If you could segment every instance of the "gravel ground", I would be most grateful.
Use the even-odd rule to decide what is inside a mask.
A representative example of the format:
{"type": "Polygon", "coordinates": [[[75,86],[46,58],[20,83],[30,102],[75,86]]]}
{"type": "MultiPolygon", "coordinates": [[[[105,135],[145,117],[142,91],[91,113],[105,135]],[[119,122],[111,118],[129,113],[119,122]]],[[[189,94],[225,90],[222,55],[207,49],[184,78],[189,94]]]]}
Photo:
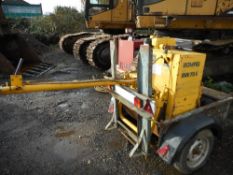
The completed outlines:
{"type": "MultiPolygon", "coordinates": [[[[128,158],[128,145],[126,141],[117,130],[108,131],[104,131],[104,127],[110,119],[111,115],[107,113],[108,105],[111,97],[107,94],[99,93],[91,89],[84,89],[82,90],[74,90],[55,92],[44,92],[31,94],[21,95],[0,96],[0,175],[7,175],[21,174],[28,175],[46,175],[44,174],[69,175],[73,174],[84,175],[98,175],[117,174],[122,175],[126,174],[143,175],[180,175],[172,166],[167,165],[157,157],[153,155],[146,160],[142,157],[132,159],[128,158]]],[[[70,56],[59,51],[55,51],[46,55],[44,59],[56,65],[55,69],[39,79],[40,81],[49,80],[92,79],[94,74],[97,78],[101,76],[101,72],[74,59],[70,56]]],[[[232,120],[228,120],[222,140],[217,142],[216,146],[211,158],[205,167],[193,174],[200,175],[233,175],[233,151],[232,147],[233,141],[232,129],[233,127],[232,120]]]]}

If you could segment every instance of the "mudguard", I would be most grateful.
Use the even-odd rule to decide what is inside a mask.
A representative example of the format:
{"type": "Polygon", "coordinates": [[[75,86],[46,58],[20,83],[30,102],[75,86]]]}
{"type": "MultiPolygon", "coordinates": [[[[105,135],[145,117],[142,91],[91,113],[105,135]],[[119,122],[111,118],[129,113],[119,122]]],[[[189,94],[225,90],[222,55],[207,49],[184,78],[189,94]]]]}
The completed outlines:
{"type": "Polygon", "coordinates": [[[179,152],[186,144],[189,140],[195,136],[200,130],[206,129],[210,129],[217,138],[221,137],[222,133],[222,128],[220,124],[215,118],[202,115],[194,115],[187,118],[183,119],[178,122],[172,124],[165,133],[161,135],[160,141],[159,144],[159,148],[162,148],[167,145],[169,148],[169,150],[166,155],[159,155],[166,163],[171,164],[174,162],[176,155],[180,153],[179,152]]]}

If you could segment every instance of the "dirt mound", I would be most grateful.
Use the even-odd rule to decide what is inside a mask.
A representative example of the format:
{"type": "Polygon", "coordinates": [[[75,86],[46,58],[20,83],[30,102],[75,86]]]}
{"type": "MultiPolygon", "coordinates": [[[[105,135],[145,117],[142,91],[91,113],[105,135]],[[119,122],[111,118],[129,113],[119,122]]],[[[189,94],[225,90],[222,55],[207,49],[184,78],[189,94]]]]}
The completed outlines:
{"type": "Polygon", "coordinates": [[[22,38],[23,37],[28,44],[29,45],[33,48],[38,55],[42,55],[47,53],[51,51],[49,47],[36,39],[36,38],[29,34],[20,34],[22,38]]]}
{"type": "Polygon", "coordinates": [[[48,53],[49,51],[50,53],[50,48],[37,40],[32,36],[28,34],[16,33],[8,33],[1,36],[0,37],[0,66],[1,66],[0,70],[0,74],[8,74],[12,73],[12,70],[14,70],[20,58],[23,58],[24,62],[23,63],[23,67],[24,65],[25,69],[41,62],[43,58],[43,55],[48,53]]]}
{"type": "Polygon", "coordinates": [[[6,34],[0,37],[0,52],[15,66],[16,66],[20,58],[22,58],[24,59],[24,63],[29,65],[39,63],[40,61],[40,55],[42,55],[35,52],[37,51],[35,51],[32,42],[29,42],[25,40],[25,37],[24,37],[19,34],[6,34]]]}
{"type": "Polygon", "coordinates": [[[3,73],[10,74],[14,71],[14,67],[9,60],[6,59],[5,56],[0,53],[0,66],[1,64],[0,74],[3,73]]]}

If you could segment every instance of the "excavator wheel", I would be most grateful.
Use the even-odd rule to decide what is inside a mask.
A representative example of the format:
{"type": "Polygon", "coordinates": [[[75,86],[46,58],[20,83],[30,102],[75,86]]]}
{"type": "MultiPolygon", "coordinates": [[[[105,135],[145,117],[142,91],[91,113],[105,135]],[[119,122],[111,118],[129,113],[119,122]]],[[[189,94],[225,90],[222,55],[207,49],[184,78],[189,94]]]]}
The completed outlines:
{"type": "Polygon", "coordinates": [[[0,54],[0,63],[1,67],[0,70],[0,74],[8,74],[8,75],[13,73],[14,69],[15,69],[11,62],[1,53],[0,54]]]}
{"type": "Polygon", "coordinates": [[[80,58],[85,64],[88,64],[87,55],[87,49],[89,45],[91,42],[92,41],[88,41],[84,43],[80,46],[80,48],[79,52],[80,58]]]}
{"type": "Polygon", "coordinates": [[[110,69],[111,65],[110,48],[110,43],[111,42],[108,41],[104,42],[98,45],[95,49],[93,55],[93,61],[96,67],[97,67],[104,71],[110,69]]]}
{"type": "Polygon", "coordinates": [[[92,33],[82,32],[80,33],[72,34],[68,34],[61,37],[59,43],[59,47],[65,52],[69,54],[73,55],[73,46],[77,40],[82,39],[80,38],[90,37],[90,36],[94,34],[92,33]]]}
{"type": "MultiPolygon", "coordinates": [[[[81,59],[84,63],[88,64],[89,62],[89,65],[91,63],[87,60],[89,60],[89,56],[90,56],[87,51],[90,45],[91,47],[92,43],[92,42],[99,41],[104,38],[108,37],[110,35],[92,35],[94,36],[82,38],[77,40],[74,44],[73,48],[73,52],[75,59],[81,59]]],[[[91,64],[91,65],[96,66],[92,64],[91,64]]]]}

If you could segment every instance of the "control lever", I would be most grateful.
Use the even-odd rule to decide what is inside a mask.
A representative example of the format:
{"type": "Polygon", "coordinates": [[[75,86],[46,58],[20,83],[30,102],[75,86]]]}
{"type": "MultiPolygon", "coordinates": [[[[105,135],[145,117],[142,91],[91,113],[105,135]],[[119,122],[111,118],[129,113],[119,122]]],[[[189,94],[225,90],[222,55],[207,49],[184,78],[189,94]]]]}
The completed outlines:
{"type": "Polygon", "coordinates": [[[23,58],[20,58],[19,63],[18,61],[17,67],[15,71],[14,75],[18,75],[18,74],[22,67],[23,62],[23,58]]]}

